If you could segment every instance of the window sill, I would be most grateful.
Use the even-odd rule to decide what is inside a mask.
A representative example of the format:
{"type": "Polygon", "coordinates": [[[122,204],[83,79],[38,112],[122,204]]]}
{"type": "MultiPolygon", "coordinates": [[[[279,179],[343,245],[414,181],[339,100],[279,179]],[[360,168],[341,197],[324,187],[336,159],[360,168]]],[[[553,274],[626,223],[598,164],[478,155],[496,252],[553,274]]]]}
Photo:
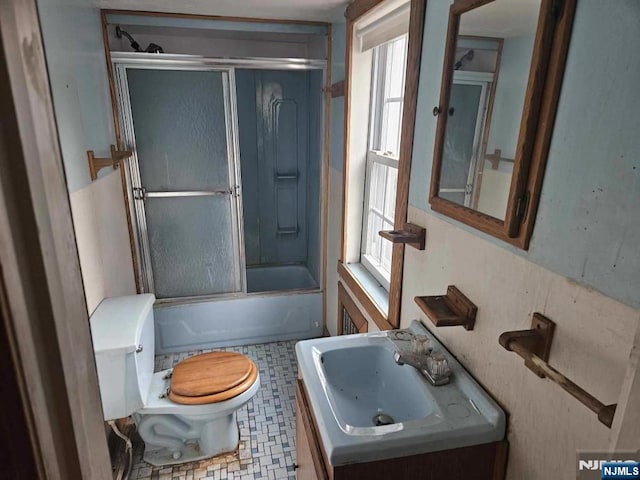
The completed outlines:
{"type": "Polygon", "coordinates": [[[360,263],[345,264],[338,261],[338,272],[341,278],[354,294],[365,310],[372,319],[381,330],[388,330],[396,328],[388,321],[389,294],[369,272],[360,263]]]}

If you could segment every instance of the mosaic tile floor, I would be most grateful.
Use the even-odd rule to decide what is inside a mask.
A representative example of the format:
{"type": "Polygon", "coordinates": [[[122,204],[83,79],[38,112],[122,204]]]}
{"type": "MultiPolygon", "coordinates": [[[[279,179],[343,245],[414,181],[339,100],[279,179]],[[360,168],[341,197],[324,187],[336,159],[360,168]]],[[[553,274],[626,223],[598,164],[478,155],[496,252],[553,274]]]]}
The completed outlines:
{"type": "MultiPolygon", "coordinates": [[[[260,390],[252,400],[237,413],[240,430],[240,447],[238,453],[192,463],[167,467],[153,467],[142,460],[144,446],[139,437],[134,440],[133,466],[130,479],[151,480],[195,480],[212,478],[218,480],[226,479],[241,480],[251,479],[280,480],[295,479],[294,465],[295,459],[295,383],[298,374],[294,349],[295,341],[289,341],[218,349],[238,352],[249,356],[258,366],[261,379],[260,390]]],[[[156,371],[170,368],[187,357],[208,351],[207,349],[186,353],[156,356],[156,371]]]]}

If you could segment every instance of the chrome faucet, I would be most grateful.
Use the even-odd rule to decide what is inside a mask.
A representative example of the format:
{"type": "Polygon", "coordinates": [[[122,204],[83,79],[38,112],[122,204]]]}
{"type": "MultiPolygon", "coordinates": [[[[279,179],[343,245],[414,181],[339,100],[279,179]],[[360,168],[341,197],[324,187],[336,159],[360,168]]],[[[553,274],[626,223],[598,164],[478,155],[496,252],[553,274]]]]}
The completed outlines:
{"type": "Polygon", "coordinates": [[[422,354],[417,354],[400,350],[396,350],[394,354],[394,360],[399,365],[409,365],[417,369],[432,385],[437,386],[448,384],[450,380],[451,372],[446,358],[441,352],[422,354]]]}

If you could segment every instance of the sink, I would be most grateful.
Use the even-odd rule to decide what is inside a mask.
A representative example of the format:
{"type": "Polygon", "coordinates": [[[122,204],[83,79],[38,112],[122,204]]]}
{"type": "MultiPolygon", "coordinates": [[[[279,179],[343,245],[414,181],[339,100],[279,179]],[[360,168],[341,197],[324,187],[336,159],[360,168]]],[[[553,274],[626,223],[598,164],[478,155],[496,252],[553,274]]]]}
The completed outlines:
{"type": "Polygon", "coordinates": [[[420,322],[414,321],[407,330],[400,330],[315,339],[298,342],[296,348],[299,369],[318,428],[319,435],[329,462],[334,466],[371,461],[470,446],[502,440],[505,434],[505,414],[490,396],[420,322]],[[397,348],[408,349],[412,335],[427,335],[435,351],[443,352],[453,373],[450,383],[443,386],[431,386],[413,366],[396,364],[393,357],[397,348]]]}
{"type": "Polygon", "coordinates": [[[362,337],[352,339],[346,348],[329,349],[323,353],[315,352],[314,361],[324,381],[325,392],[335,418],[342,430],[349,434],[370,435],[377,435],[401,429],[403,423],[426,418],[433,414],[438,406],[432,397],[426,384],[420,379],[417,371],[413,367],[397,365],[393,360],[394,345],[381,337],[362,337]],[[386,427],[376,429],[370,427],[386,427]]]}

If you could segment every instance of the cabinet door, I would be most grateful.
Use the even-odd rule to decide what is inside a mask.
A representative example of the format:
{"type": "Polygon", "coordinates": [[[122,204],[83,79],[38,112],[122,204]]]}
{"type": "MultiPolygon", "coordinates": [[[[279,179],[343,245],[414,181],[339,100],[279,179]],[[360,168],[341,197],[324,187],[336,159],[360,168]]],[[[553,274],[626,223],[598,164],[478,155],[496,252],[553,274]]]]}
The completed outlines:
{"type": "Polygon", "coordinates": [[[308,437],[305,428],[301,413],[301,406],[297,401],[296,408],[296,465],[297,463],[296,476],[296,480],[318,480],[315,469],[308,437]]]}

